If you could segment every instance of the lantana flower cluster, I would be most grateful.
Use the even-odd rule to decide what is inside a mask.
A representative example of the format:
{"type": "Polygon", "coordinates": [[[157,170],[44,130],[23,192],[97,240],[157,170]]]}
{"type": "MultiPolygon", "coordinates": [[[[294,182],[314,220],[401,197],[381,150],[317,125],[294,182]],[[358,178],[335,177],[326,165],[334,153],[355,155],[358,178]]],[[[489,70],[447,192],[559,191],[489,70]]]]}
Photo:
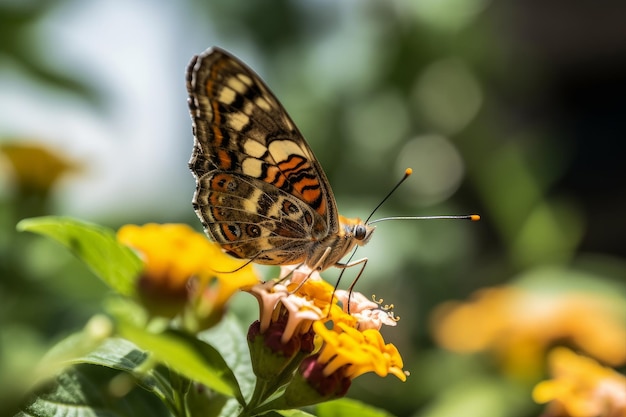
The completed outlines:
{"type": "Polygon", "coordinates": [[[546,415],[553,416],[594,417],[600,416],[611,417],[621,417],[626,416],[626,377],[612,369],[601,365],[593,359],[577,354],[566,348],[561,347],[553,349],[548,358],[552,379],[540,382],[533,391],[533,397],[537,403],[550,403],[546,415]]]}
{"type": "Polygon", "coordinates": [[[626,332],[621,315],[613,309],[606,296],[576,291],[566,293],[540,292],[511,286],[482,289],[467,302],[449,302],[442,305],[434,312],[432,325],[435,340],[444,348],[461,353],[468,353],[490,351],[500,362],[509,374],[526,379],[535,378],[541,371],[546,355],[552,379],[538,383],[533,393],[534,400],[539,403],[549,403],[543,416],[548,417],[626,417],[626,377],[613,369],[602,366],[599,362],[614,366],[620,366],[626,364],[626,332]],[[550,347],[563,342],[588,356],[578,355],[562,346],[549,351],[550,347]]]}
{"type": "Polygon", "coordinates": [[[248,337],[257,376],[268,379],[281,378],[290,374],[297,368],[297,378],[286,388],[284,400],[287,406],[293,407],[316,403],[345,395],[353,379],[365,373],[373,372],[382,377],[391,374],[405,382],[407,375],[403,370],[402,358],[394,345],[385,343],[380,331],[382,325],[396,326],[397,321],[393,313],[359,293],[336,289],[321,278],[318,272],[303,268],[282,267],[281,278],[278,283],[270,282],[259,284],[248,290],[258,299],[260,310],[260,319],[251,326],[248,337]]]}

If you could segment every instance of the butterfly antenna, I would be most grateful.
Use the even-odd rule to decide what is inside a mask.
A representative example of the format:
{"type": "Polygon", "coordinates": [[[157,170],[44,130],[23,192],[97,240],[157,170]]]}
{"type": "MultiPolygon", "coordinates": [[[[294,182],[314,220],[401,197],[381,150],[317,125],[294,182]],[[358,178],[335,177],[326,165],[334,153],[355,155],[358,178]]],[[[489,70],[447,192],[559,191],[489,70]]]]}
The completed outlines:
{"type": "MultiPolygon", "coordinates": [[[[412,174],[412,169],[407,167],[403,176],[372,211],[364,223],[370,225],[379,222],[390,220],[420,220],[443,219],[462,219],[474,221],[480,220],[480,216],[476,214],[466,215],[454,215],[432,216],[412,216],[388,217],[375,220],[370,222],[371,218],[375,213],[390,197],[405,180],[412,174]]],[[[347,312],[350,313],[350,306],[349,302],[356,284],[364,269],[365,265],[364,264],[359,273],[349,288],[347,312]]],[[[340,282],[346,269],[344,268],[339,275],[331,297],[333,297],[338,288],[340,282]]],[[[357,246],[348,259],[347,264],[350,264],[359,246],[357,246]]]]}
{"type": "Polygon", "coordinates": [[[369,224],[369,221],[374,214],[389,198],[402,183],[412,174],[412,169],[408,167],[405,171],[404,175],[397,183],[388,193],[381,201],[372,211],[365,221],[365,224],[369,224]]]}
{"type": "Polygon", "coordinates": [[[364,223],[370,225],[376,223],[389,220],[423,220],[446,219],[457,219],[475,221],[480,221],[480,215],[476,214],[464,215],[449,215],[427,216],[408,216],[388,217],[374,220],[370,222],[370,219],[373,215],[382,205],[395,191],[412,173],[412,168],[406,168],[404,175],[398,182],[374,209],[364,223]]]}
{"type": "Polygon", "coordinates": [[[424,220],[447,219],[451,219],[476,221],[480,221],[480,215],[476,214],[469,215],[451,215],[429,216],[408,216],[388,217],[374,220],[367,224],[372,224],[384,221],[393,220],[424,220]]]}

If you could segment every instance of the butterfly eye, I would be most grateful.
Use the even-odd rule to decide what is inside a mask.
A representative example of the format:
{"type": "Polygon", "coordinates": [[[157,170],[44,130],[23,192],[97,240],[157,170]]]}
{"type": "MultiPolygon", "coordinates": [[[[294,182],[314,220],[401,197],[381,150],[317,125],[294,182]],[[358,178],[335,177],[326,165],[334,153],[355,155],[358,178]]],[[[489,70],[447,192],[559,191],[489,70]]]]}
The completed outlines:
{"type": "Polygon", "coordinates": [[[361,224],[357,225],[356,225],[354,229],[354,238],[358,240],[362,240],[365,239],[367,232],[367,231],[364,225],[359,225],[361,224]]]}

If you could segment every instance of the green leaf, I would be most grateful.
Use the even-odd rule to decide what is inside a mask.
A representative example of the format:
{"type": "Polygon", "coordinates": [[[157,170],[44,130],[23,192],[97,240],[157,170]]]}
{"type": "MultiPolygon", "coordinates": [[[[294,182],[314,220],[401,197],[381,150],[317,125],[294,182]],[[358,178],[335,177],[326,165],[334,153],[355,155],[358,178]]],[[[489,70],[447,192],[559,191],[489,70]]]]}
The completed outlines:
{"type": "MultiPolygon", "coordinates": [[[[162,377],[153,367],[146,367],[145,364],[149,357],[148,353],[140,350],[137,346],[125,339],[114,337],[98,340],[92,336],[88,325],[83,331],[69,336],[53,347],[45,356],[38,367],[40,378],[50,377],[69,365],[87,364],[103,366],[130,374],[136,379],[136,383],[169,403],[173,402],[172,393],[173,389],[166,378],[162,377]]],[[[93,318],[90,323],[97,321],[93,318]]]]}
{"type": "Polygon", "coordinates": [[[234,374],[218,351],[208,344],[180,331],[168,330],[161,333],[152,333],[126,322],[120,322],[117,329],[121,335],[151,353],[156,360],[164,364],[185,377],[203,384],[207,387],[221,394],[236,398],[241,404],[245,402],[234,374]]]}
{"type": "Polygon", "coordinates": [[[135,282],[143,267],[142,262],[132,250],[118,242],[114,232],[110,229],[95,224],[64,217],[49,216],[21,220],[16,227],[21,231],[27,231],[47,236],[67,247],[80,259],[100,278],[112,288],[123,295],[133,295],[135,291],[135,282]]]}
{"type": "Polygon", "coordinates": [[[245,397],[248,398],[252,395],[256,382],[256,378],[252,369],[251,361],[246,336],[243,332],[240,324],[236,318],[232,315],[226,314],[218,324],[210,329],[198,334],[198,338],[206,342],[218,350],[230,368],[236,376],[245,397]]]}
{"type": "Polygon", "coordinates": [[[74,363],[87,363],[104,366],[131,373],[136,371],[148,358],[148,354],[140,350],[137,346],[125,339],[113,337],[115,338],[106,339],[98,348],[81,358],[77,358],[74,363]]]}
{"type": "Polygon", "coordinates": [[[138,389],[131,376],[109,368],[84,364],[69,368],[57,376],[55,380],[40,388],[34,396],[17,416],[42,417],[57,415],[84,417],[102,416],[113,417],[128,417],[142,415],[160,417],[171,416],[170,412],[158,398],[143,389],[138,389]]]}
{"type": "Polygon", "coordinates": [[[207,393],[207,390],[189,389],[185,396],[185,409],[188,416],[216,417],[224,415],[225,417],[236,415],[241,408],[238,402],[232,397],[227,397],[213,392],[207,393]],[[229,408],[228,414],[223,414],[227,408],[228,402],[234,402],[233,406],[229,408]]]}
{"type": "Polygon", "coordinates": [[[141,362],[145,360],[145,353],[141,360],[128,366],[117,366],[124,356],[137,347],[124,340],[106,339],[112,332],[112,324],[109,319],[101,315],[96,315],[90,320],[82,331],[73,334],[60,341],[50,349],[39,363],[37,369],[37,378],[44,380],[50,378],[69,365],[81,363],[90,363],[117,368],[121,370],[131,370],[141,362]],[[98,358],[99,352],[105,352],[103,358],[98,358]]]}
{"type": "Polygon", "coordinates": [[[358,401],[345,398],[335,400],[328,402],[319,404],[316,409],[319,417],[332,417],[353,416],[351,415],[362,417],[393,417],[393,415],[383,410],[378,409],[358,401]]]}
{"type": "MultiPolygon", "coordinates": [[[[126,415],[113,405],[101,406],[104,400],[117,403],[117,399],[106,399],[111,395],[122,397],[139,387],[143,388],[142,392],[150,393],[176,415],[180,410],[180,404],[176,399],[180,393],[176,392],[170,379],[171,371],[161,366],[155,367],[149,361],[149,355],[127,340],[119,338],[109,338],[98,341],[91,337],[86,325],[86,330],[69,336],[51,349],[38,367],[40,383],[45,388],[39,388],[26,410],[33,415],[50,415],[52,410],[62,413],[74,411],[73,415],[82,415],[83,411],[93,412],[92,408],[98,411],[97,415],[126,415]],[[101,374],[90,370],[94,366],[111,369],[111,378],[108,385],[103,383],[101,374]],[[53,371],[57,380],[50,379],[53,371]],[[77,407],[80,412],[75,411],[77,407]]],[[[127,408],[127,402],[120,397],[120,403],[123,410],[127,408]]],[[[139,404],[140,409],[144,408],[144,404],[139,404]]]]}

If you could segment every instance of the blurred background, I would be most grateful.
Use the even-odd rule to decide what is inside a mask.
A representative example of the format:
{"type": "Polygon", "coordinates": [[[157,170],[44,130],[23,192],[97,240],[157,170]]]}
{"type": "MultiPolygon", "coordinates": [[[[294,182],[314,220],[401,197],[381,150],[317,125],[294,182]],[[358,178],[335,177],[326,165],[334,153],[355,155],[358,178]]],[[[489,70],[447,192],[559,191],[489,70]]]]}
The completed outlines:
{"type": "MultiPolygon", "coordinates": [[[[398,221],[379,224],[374,238],[358,255],[371,259],[356,289],[394,304],[399,326],[385,331],[386,340],[397,345],[412,375],[406,383],[369,375],[356,379],[349,395],[402,416],[497,416],[533,416],[542,410],[529,396],[534,384],[546,377],[545,353],[552,345],[567,345],[623,372],[626,361],[626,191],[624,166],[626,121],[626,3],[617,1],[407,0],[144,1],[140,0],[4,0],[0,5],[0,387],[0,401],[21,396],[26,373],[52,344],[81,327],[100,307],[104,285],[60,247],[40,237],[15,232],[15,224],[22,218],[48,214],[69,215],[115,228],[127,223],[182,222],[201,229],[190,203],[195,183],[187,167],[193,141],[186,100],[185,68],[192,56],[215,44],[226,49],[251,66],[273,90],[302,131],[326,171],[343,215],[365,218],[409,166],[415,173],[374,216],[481,213],[480,223],[445,221],[398,221]],[[454,315],[464,303],[480,304],[489,298],[485,288],[520,289],[528,296],[489,304],[467,322],[454,315]],[[489,342],[476,346],[492,319],[508,317],[489,342]],[[605,329],[588,325],[589,317],[616,325],[605,329]],[[584,342],[605,337],[608,346],[589,347],[584,342]],[[573,294],[593,301],[588,304],[568,304],[573,294]],[[551,322],[548,332],[532,332],[551,322]]],[[[334,284],[340,271],[330,269],[323,276],[334,284]]],[[[237,308],[257,308],[249,295],[237,308]]],[[[358,271],[347,270],[345,288],[358,271]]]]}

